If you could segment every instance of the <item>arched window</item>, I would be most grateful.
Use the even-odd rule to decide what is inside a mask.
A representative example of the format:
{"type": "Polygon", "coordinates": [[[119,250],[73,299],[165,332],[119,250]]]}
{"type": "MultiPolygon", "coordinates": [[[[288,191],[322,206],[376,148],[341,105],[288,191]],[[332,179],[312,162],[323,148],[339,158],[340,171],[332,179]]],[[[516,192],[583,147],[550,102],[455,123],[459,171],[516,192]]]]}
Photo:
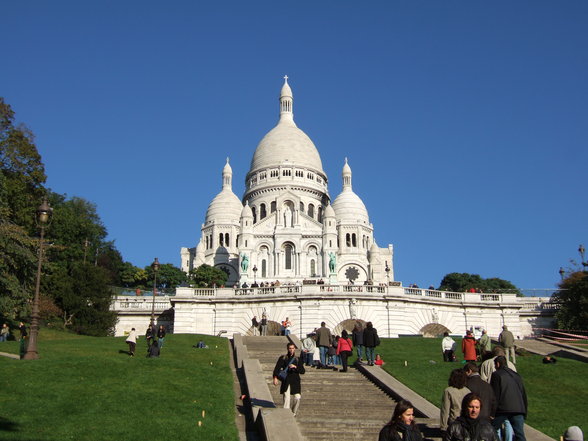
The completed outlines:
{"type": "Polygon", "coordinates": [[[225,243],[227,247],[230,247],[229,233],[225,233],[225,243]]]}
{"type": "Polygon", "coordinates": [[[261,263],[261,274],[262,278],[266,278],[267,276],[267,263],[266,259],[263,259],[261,263]]]}
{"type": "Polygon", "coordinates": [[[285,269],[291,270],[292,268],[293,253],[293,249],[292,245],[288,244],[286,244],[284,250],[285,248],[285,269]]]}
{"type": "Polygon", "coordinates": [[[205,241],[206,249],[210,248],[209,247],[209,243],[208,236],[205,237],[205,241]]]}
{"type": "Polygon", "coordinates": [[[313,258],[310,262],[310,273],[311,277],[315,277],[316,275],[316,266],[315,261],[313,258]]]}
{"type": "Polygon", "coordinates": [[[322,215],[323,217],[322,207],[319,206],[318,211],[318,216],[317,220],[322,223],[322,215]]]}
{"type": "Polygon", "coordinates": [[[219,233],[219,244],[220,246],[224,246],[224,237],[223,233],[219,233]]]}
{"type": "Polygon", "coordinates": [[[313,204],[309,204],[308,207],[308,216],[311,216],[309,217],[314,218],[314,208],[315,208],[313,204]]]}
{"type": "Polygon", "coordinates": [[[304,203],[302,202],[300,202],[300,211],[304,213],[305,209],[304,203]]]}
{"type": "Polygon", "coordinates": [[[256,212],[256,207],[252,207],[253,221],[254,225],[257,221],[256,212]]]}
{"type": "Polygon", "coordinates": [[[272,213],[276,211],[276,202],[274,201],[272,202],[271,203],[270,208],[270,212],[272,213]]]}
{"type": "Polygon", "coordinates": [[[351,246],[351,238],[349,233],[347,233],[346,236],[346,246],[349,247],[351,246]]]}
{"type": "Polygon", "coordinates": [[[261,204],[260,207],[260,220],[265,218],[267,215],[266,210],[266,206],[265,204],[261,204]]]}
{"type": "Polygon", "coordinates": [[[357,247],[357,244],[356,235],[354,232],[352,235],[352,245],[353,247],[357,247]]]}

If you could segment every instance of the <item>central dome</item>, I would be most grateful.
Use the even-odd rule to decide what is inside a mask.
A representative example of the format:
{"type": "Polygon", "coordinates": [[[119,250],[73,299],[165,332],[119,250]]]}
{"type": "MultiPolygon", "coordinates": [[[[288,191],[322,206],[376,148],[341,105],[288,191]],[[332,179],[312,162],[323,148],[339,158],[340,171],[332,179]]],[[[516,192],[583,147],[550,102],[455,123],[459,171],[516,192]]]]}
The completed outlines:
{"type": "Polygon", "coordinates": [[[286,78],[280,94],[280,119],[276,127],[266,134],[257,146],[251,162],[250,173],[261,169],[279,166],[286,162],[290,165],[312,169],[323,174],[322,163],[319,153],[311,139],[301,130],[296,125],[293,118],[293,95],[286,78]]]}
{"type": "Polygon", "coordinates": [[[321,158],[314,144],[308,136],[301,130],[293,124],[288,124],[281,120],[279,124],[268,133],[265,136],[258,145],[252,159],[250,172],[261,169],[280,165],[287,161],[289,164],[313,169],[317,171],[323,172],[321,158]]]}

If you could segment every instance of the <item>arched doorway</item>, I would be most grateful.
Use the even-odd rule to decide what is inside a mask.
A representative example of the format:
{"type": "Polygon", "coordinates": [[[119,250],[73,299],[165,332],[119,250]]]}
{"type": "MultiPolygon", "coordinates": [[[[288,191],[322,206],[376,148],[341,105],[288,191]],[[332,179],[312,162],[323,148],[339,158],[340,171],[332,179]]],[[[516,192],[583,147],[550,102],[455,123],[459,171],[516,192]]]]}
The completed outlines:
{"type": "Polygon", "coordinates": [[[434,338],[442,336],[445,332],[452,333],[449,329],[443,325],[436,323],[430,323],[421,328],[419,332],[423,337],[428,338],[434,338]]]}
{"type": "Polygon", "coordinates": [[[348,319],[341,322],[336,326],[334,328],[332,332],[334,336],[338,335],[340,336],[344,328],[348,332],[350,336],[356,324],[359,322],[364,330],[367,322],[363,320],[359,319],[348,319]]]}

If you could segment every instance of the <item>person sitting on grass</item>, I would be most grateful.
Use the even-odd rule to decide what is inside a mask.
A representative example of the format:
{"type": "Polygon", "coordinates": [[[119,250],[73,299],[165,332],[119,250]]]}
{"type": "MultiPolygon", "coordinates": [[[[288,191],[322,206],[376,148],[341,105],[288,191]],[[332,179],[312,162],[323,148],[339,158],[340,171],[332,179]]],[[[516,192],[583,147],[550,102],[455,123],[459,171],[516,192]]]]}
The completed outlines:
{"type": "Polygon", "coordinates": [[[381,358],[380,354],[376,354],[374,362],[375,365],[379,366],[383,366],[385,363],[383,359],[381,358]]]}

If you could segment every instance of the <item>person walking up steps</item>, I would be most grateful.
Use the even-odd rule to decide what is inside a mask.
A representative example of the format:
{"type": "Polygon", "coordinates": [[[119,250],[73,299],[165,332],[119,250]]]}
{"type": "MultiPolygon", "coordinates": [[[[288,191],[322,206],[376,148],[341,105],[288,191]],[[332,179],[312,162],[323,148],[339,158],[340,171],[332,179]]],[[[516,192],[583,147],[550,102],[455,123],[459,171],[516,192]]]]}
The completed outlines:
{"type": "Polygon", "coordinates": [[[331,344],[332,337],[330,330],[326,326],[326,322],[321,322],[321,327],[316,331],[317,345],[319,347],[320,355],[320,364],[319,368],[325,368],[327,365],[327,359],[328,349],[331,344]]]}
{"type": "Polygon", "coordinates": [[[499,343],[504,347],[507,361],[510,358],[513,364],[516,364],[516,352],[514,342],[514,336],[511,331],[510,332],[505,324],[502,332],[499,336],[499,343]]]}
{"type": "Polygon", "coordinates": [[[375,348],[380,344],[380,340],[376,330],[373,326],[372,322],[368,322],[364,331],[364,344],[366,348],[366,358],[369,366],[374,366],[375,348]]]}
{"type": "Polygon", "coordinates": [[[292,343],[287,343],[287,354],[280,356],[275,366],[273,373],[273,383],[275,387],[281,381],[280,393],[283,395],[283,407],[292,410],[295,417],[300,404],[301,396],[301,382],[300,375],[305,373],[304,365],[301,359],[295,355],[296,346],[292,343]],[[290,399],[293,395],[293,400],[290,399]]]}

